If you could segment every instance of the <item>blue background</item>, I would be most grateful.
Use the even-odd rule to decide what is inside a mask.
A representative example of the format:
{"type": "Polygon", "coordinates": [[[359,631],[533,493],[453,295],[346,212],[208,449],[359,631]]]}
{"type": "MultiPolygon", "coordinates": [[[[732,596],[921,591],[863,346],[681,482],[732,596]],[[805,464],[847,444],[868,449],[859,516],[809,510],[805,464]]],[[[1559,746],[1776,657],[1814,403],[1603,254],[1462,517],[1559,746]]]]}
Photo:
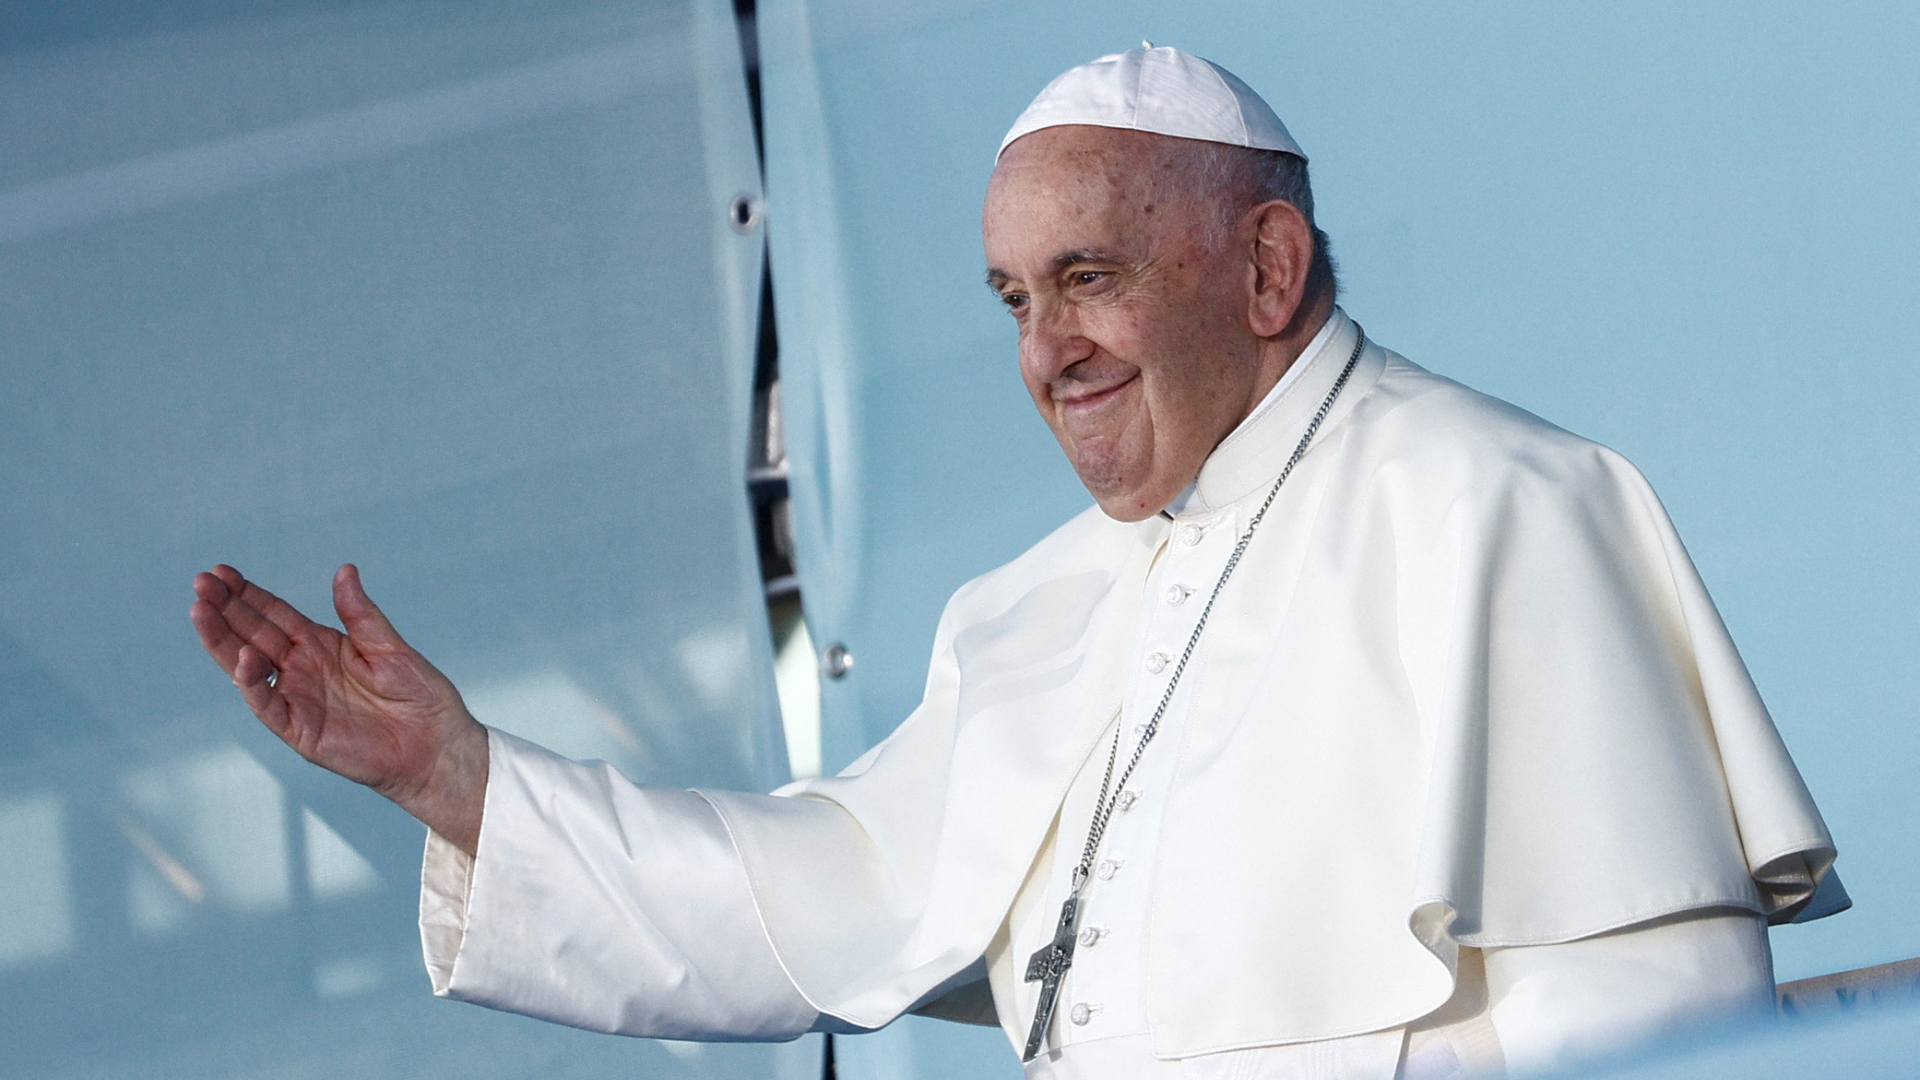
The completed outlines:
{"type": "MultiPolygon", "coordinates": [[[[427,999],[410,938],[418,827],[374,798],[309,770],[257,732],[185,634],[185,576],[217,558],[242,561],[320,612],[331,566],[355,558],[396,617],[506,727],[618,763],[640,782],[770,786],[785,774],[742,479],[760,237],[725,228],[726,201],[757,186],[742,73],[726,3],[144,2],[14,3],[0,15],[0,798],[0,1073],[29,1062],[35,1076],[251,1076],[267,1063],[371,1075],[814,1075],[820,1046],[692,1048],[592,1037],[427,999]]],[[[1012,326],[982,286],[977,211],[999,137],[1034,93],[1065,67],[1149,39],[1209,56],[1265,94],[1312,157],[1319,216],[1342,267],[1346,308],[1389,348],[1626,452],[1664,497],[1836,835],[1855,911],[1773,936],[1783,980],[1920,954],[1916,628],[1920,266],[1920,10],[1909,4],[1006,3],[983,0],[766,0],[760,5],[768,206],[801,570],[814,642],[850,647],[855,669],[821,688],[827,766],[845,764],[916,702],[936,616],[951,589],[1022,550],[1088,502],[1018,385],[1012,326]]],[[[846,1078],[1011,1076],[1018,1072],[998,1032],[911,1021],[837,1047],[846,1078]]]]}

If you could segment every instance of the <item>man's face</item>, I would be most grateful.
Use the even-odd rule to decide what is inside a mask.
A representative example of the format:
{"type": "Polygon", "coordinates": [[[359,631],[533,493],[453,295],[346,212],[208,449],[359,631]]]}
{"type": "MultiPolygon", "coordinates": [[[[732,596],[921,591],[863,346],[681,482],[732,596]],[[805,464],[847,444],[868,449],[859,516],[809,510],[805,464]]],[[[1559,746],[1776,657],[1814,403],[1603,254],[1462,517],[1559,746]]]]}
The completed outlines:
{"type": "Polygon", "coordinates": [[[1197,473],[1208,454],[1259,400],[1260,342],[1248,326],[1247,305],[1255,271],[1233,242],[1209,243],[1208,215],[1217,212],[1198,201],[1178,140],[1140,132],[1085,126],[1062,126],[1035,131],[1007,147],[990,182],[982,224],[990,281],[1019,324],[1021,373],[1034,401],[1084,483],[1109,516],[1128,522],[1158,513],[1197,473]]]}

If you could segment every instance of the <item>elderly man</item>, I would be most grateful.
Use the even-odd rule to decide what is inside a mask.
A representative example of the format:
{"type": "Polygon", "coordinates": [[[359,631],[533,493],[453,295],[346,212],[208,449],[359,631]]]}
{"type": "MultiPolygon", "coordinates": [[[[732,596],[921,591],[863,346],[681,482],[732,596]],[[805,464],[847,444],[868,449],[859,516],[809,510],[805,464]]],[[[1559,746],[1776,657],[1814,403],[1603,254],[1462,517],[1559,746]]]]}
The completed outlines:
{"type": "Polygon", "coordinates": [[[1340,309],[1300,150],[1263,101],[1222,69],[1173,49],[1141,48],[1075,68],[1047,87],[1006,137],[982,220],[990,284],[1020,326],[1020,368],[1037,406],[1099,506],[955,595],[940,622],[924,701],[891,737],[841,774],[769,795],[636,789],[603,765],[573,763],[475,722],[447,681],[403,642],[344,567],[334,585],[345,636],[312,623],[226,566],[196,579],[195,626],[263,722],[309,759],[380,790],[430,826],[420,924],[436,992],[600,1030],[681,1038],[778,1039],[813,1030],[871,1030],[916,1007],[997,1019],[1035,1077],[1434,1077],[1537,1071],[1608,1051],[1714,1012],[1767,1009],[1772,989],[1765,925],[1805,910],[1833,858],[1832,844],[1665,514],[1638,473],[1614,453],[1422,370],[1374,344],[1340,309]]]}

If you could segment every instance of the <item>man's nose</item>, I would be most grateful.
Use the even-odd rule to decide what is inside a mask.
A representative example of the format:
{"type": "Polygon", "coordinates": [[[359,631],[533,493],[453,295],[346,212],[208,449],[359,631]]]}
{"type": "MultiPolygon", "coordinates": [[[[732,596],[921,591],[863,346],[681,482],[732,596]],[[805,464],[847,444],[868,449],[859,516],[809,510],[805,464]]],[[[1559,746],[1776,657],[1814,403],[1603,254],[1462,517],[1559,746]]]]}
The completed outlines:
{"type": "Polygon", "coordinates": [[[1022,362],[1030,379],[1040,383],[1051,383],[1060,377],[1068,368],[1092,355],[1095,346],[1083,333],[1078,320],[1067,305],[1035,302],[1030,310],[1023,331],[1021,345],[1022,362]]]}

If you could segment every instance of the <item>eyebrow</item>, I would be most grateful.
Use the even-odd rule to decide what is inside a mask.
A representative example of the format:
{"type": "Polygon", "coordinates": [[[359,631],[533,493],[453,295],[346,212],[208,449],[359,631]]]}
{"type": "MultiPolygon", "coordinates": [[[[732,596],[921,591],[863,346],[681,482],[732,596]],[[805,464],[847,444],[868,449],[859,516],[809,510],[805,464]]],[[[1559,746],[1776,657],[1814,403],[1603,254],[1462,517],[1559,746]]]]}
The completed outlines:
{"type": "Polygon", "coordinates": [[[1055,269],[1065,269],[1074,265],[1089,262],[1105,262],[1116,263],[1122,261],[1119,255],[1108,250],[1087,248],[1070,250],[1054,257],[1052,264],[1055,269]]]}
{"type": "MultiPolygon", "coordinates": [[[[1082,248],[1067,251],[1055,256],[1051,261],[1053,269],[1060,270],[1084,263],[1117,263],[1123,261],[1118,254],[1104,249],[1082,248]]],[[[986,285],[997,293],[1011,278],[1011,274],[997,268],[989,268],[984,275],[986,285]]]]}

